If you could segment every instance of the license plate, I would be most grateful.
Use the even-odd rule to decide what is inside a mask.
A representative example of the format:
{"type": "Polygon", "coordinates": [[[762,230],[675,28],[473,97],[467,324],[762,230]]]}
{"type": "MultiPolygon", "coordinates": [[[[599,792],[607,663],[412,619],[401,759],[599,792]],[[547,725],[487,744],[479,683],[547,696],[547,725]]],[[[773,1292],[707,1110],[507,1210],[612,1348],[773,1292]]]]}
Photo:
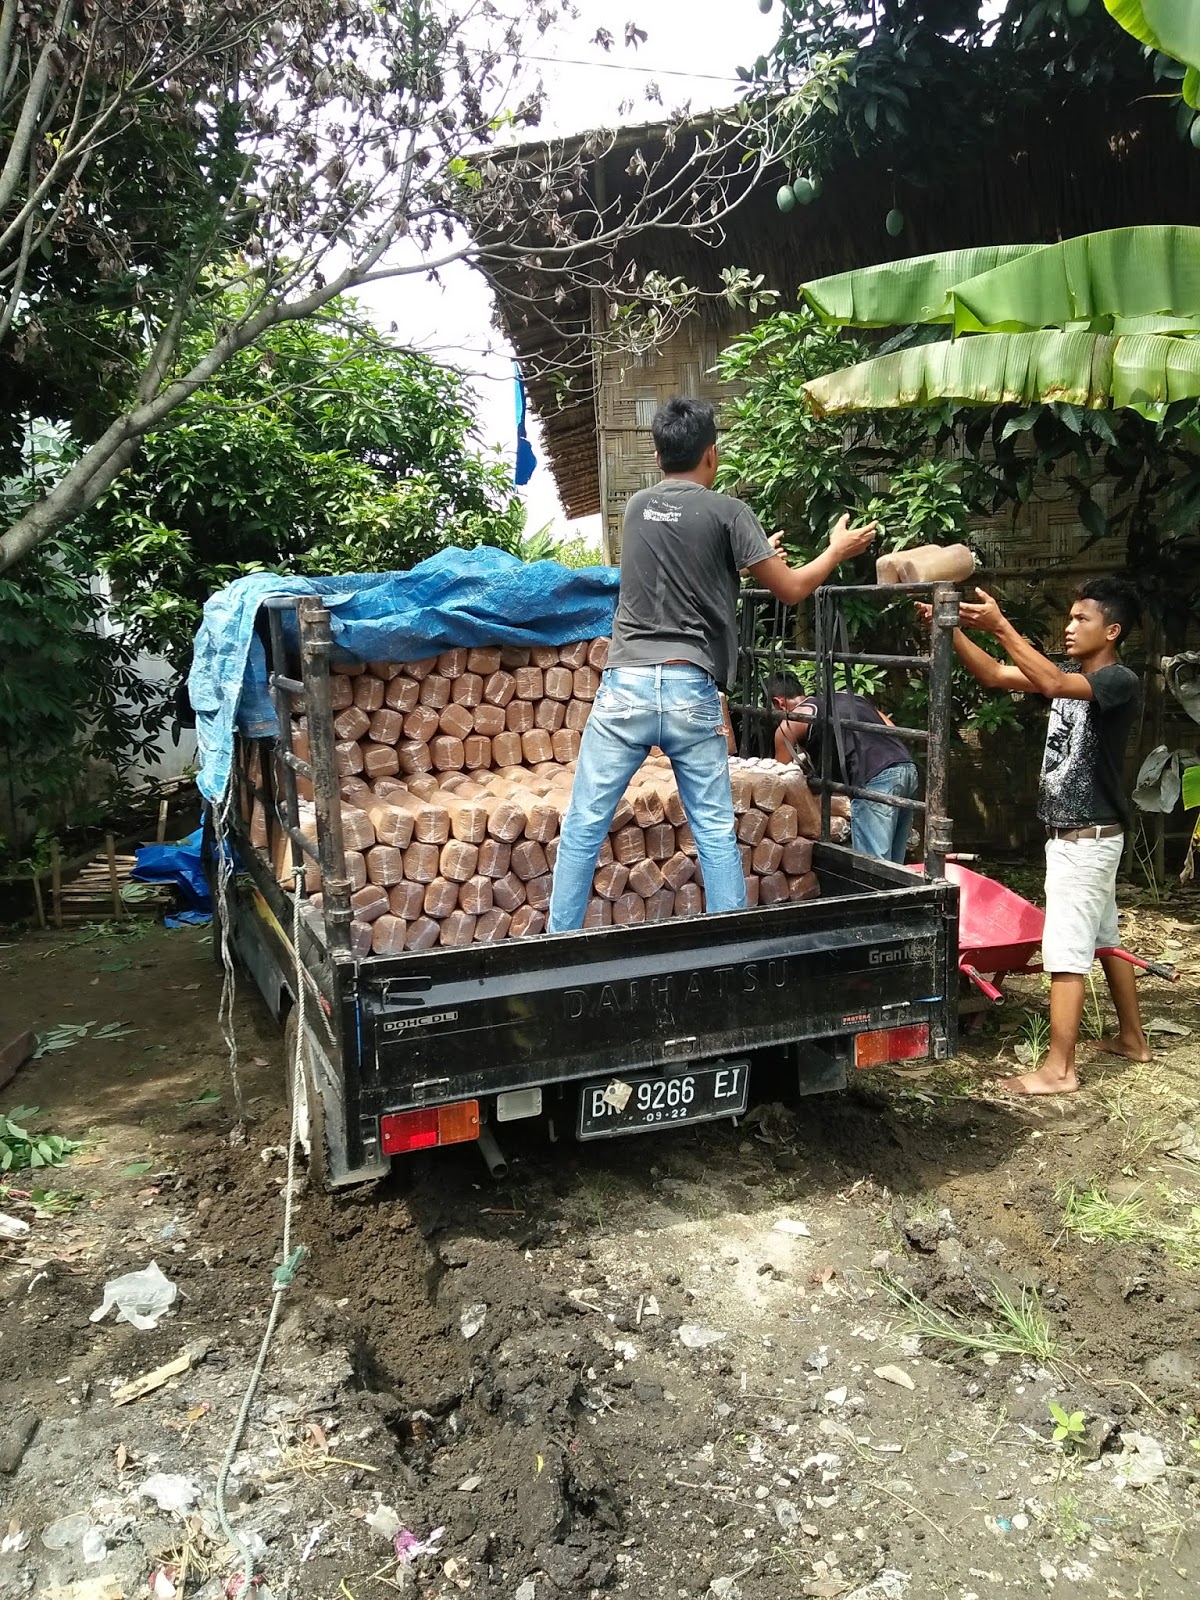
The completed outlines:
{"type": "Polygon", "coordinates": [[[670,1076],[657,1075],[616,1077],[586,1084],[581,1091],[578,1138],[591,1139],[718,1119],[743,1113],[747,1103],[749,1068],[745,1061],[713,1063],[670,1076]]]}

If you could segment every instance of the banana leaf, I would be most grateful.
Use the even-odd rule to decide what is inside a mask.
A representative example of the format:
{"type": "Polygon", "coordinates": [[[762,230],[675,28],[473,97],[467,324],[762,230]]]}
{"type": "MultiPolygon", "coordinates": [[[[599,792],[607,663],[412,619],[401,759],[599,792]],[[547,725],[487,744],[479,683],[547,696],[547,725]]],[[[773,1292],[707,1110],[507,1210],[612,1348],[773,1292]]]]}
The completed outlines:
{"type": "Polygon", "coordinates": [[[1022,332],[1082,323],[1094,332],[1200,332],[1200,228],[1169,225],[1148,225],[1093,233],[1046,246],[951,287],[955,332],[1022,332]]]}
{"type": "Polygon", "coordinates": [[[805,383],[805,395],[818,415],[942,405],[948,401],[964,405],[1039,404],[1059,402],[1088,408],[1127,407],[1143,411],[1174,401],[1200,397],[1200,339],[1142,336],[1118,337],[1083,332],[980,334],[878,357],[805,383]]]}
{"type": "Polygon", "coordinates": [[[1045,247],[1036,244],[977,247],[918,257],[838,274],[800,285],[799,293],[823,321],[832,326],[878,327],[904,326],[919,323],[954,322],[954,309],[949,295],[959,282],[970,280],[1045,247]]]}
{"type": "MultiPolygon", "coordinates": [[[[1170,56],[1194,69],[1200,69],[1200,9],[1195,0],[1103,0],[1106,8],[1120,26],[1145,45],[1170,56]]],[[[1192,106],[1197,102],[1190,96],[1184,96],[1192,106]]]]}

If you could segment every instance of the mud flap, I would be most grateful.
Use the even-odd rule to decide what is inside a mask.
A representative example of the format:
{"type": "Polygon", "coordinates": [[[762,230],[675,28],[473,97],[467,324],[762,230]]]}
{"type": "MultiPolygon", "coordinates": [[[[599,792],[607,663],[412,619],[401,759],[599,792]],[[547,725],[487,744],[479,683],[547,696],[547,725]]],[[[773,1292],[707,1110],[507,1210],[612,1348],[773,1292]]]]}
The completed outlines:
{"type": "Polygon", "coordinates": [[[846,1041],[838,1039],[798,1041],[790,1047],[797,1074],[797,1092],[801,1095],[837,1092],[846,1089],[848,1082],[848,1047],[846,1041]]]}

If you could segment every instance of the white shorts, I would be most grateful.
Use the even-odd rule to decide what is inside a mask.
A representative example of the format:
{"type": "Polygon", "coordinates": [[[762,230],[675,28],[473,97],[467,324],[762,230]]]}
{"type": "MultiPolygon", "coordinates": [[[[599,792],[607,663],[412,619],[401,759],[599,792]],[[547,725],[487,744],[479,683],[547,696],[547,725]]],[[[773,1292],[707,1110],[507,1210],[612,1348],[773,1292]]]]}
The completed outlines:
{"type": "Polygon", "coordinates": [[[1098,949],[1119,945],[1118,920],[1115,887],[1124,847],[1123,834],[1108,837],[1071,840],[1051,838],[1046,843],[1046,912],[1042,947],[1043,969],[1050,973],[1089,974],[1098,949]]]}

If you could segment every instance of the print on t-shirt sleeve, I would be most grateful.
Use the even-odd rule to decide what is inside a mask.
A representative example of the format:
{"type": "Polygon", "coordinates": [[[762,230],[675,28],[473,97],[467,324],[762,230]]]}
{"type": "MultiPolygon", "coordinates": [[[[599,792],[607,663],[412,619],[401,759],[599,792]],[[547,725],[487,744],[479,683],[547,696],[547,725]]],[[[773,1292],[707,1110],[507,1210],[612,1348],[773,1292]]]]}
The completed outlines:
{"type": "Polygon", "coordinates": [[[737,508],[730,525],[730,541],[735,567],[741,571],[771,557],[775,554],[761,525],[749,508],[739,502],[735,502],[737,508]]]}
{"type": "Polygon", "coordinates": [[[1107,712],[1128,702],[1138,691],[1139,686],[1136,674],[1129,668],[1120,663],[1113,663],[1100,669],[1096,672],[1088,675],[1094,701],[1101,712],[1107,712]]]}

